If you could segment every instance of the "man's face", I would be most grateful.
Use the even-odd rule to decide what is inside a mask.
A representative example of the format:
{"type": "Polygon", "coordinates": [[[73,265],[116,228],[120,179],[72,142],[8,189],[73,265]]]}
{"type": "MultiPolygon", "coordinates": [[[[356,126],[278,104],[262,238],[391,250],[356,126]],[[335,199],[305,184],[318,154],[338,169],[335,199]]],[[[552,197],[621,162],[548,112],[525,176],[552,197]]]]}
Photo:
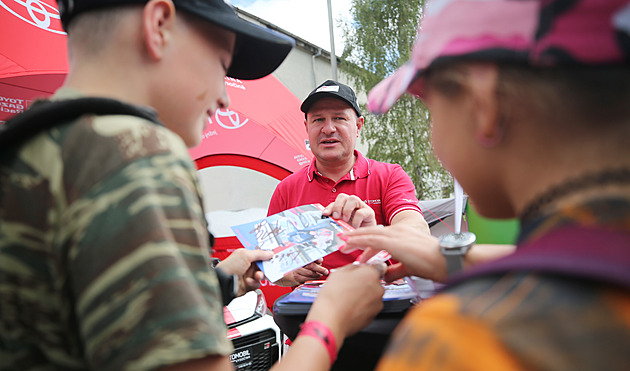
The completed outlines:
{"type": "Polygon", "coordinates": [[[227,107],[229,103],[224,78],[231,63],[236,37],[234,33],[206,22],[200,21],[190,21],[185,18],[180,20],[177,35],[177,43],[173,43],[169,61],[171,70],[170,77],[163,77],[170,80],[169,92],[162,92],[166,101],[161,102],[160,116],[166,126],[181,136],[186,144],[190,147],[199,144],[203,130],[208,123],[208,117],[212,116],[217,109],[227,107]]]}
{"type": "Polygon", "coordinates": [[[353,157],[357,138],[363,125],[363,117],[357,117],[356,111],[347,103],[339,99],[330,97],[318,99],[311,107],[306,116],[305,124],[310,144],[311,149],[318,162],[330,165],[340,164],[350,161],[353,157]]]}

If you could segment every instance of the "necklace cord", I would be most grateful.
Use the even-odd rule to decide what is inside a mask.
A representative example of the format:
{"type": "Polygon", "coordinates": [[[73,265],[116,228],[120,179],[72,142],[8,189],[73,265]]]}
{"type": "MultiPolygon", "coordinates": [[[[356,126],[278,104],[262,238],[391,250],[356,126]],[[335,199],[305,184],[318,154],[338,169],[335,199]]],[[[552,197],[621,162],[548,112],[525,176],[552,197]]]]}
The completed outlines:
{"type": "Polygon", "coordinates": [[[550,204],[559,198],[580,190],[591,188],[597,186],[617,184],[626,184],[630,183],[630,169],[624,168],[620,169],[608,169],[604,171],[595,173],[591,173],[584,176],[577,177],[553,187],[536,198],[525,207],[520,217],[521,226],[527,222],[532,220],[540,214],[542,209],[550,204]]]}

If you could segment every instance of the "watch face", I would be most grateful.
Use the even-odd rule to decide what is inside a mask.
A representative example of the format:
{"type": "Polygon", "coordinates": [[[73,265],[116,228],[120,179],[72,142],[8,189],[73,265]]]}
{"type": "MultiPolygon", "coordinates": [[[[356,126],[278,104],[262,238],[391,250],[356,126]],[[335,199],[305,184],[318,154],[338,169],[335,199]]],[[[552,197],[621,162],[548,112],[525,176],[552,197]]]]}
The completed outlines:
{"type": "Polygon", "coordinates": [[[475,242],[476,238],[475,234],[468,232],[463,232],[459,233],[452,233],[441,236],[439,240],[441,247],[448,248],[459,248],[471,245],[475,242]]]}

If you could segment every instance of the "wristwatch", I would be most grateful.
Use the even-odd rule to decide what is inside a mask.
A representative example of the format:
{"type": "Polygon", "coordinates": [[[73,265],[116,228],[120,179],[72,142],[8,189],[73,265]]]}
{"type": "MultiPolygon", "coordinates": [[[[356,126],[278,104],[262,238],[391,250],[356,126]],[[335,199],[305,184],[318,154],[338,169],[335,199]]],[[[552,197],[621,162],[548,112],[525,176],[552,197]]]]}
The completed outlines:
{"type": "Polygon", "coordinates": [[[464,256],[475,242],[476,238],[475,234],[470,232],[463,232],[459,233],[451,233],[444,235],[439,238],[439,245],[442,253],[446,260],[447,273],[449,277],[463,269],[463,258],[464,256]]]}

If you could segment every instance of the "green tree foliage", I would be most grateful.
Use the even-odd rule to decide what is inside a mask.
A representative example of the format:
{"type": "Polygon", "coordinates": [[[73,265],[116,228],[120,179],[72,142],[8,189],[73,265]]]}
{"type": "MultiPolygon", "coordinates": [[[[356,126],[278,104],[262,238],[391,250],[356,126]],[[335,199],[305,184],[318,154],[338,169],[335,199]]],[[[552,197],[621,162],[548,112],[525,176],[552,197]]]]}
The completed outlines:
{"type": "MultiPolygon", "coordinates": [[[[340,68],[347,74],[357,90],[366,92],[408,60],[417,34],[417,26],[422,14],[423,0],[352,0],[351,21],[342,25],[346,41],[340,68]]],[[[366,107],[361,107],[365,113],[365,124],[361,134],[368,145],[368,157],[381,161],[401,164],[416,186],[416,194],[419,199],[430,199],[450,196],[452,189],[452,178],[441,166],[433,154],[430,142],[430,119],[428,111],[421,101],[406,94],[387,114],[378,117],[367,113],[366,107]]]]}

